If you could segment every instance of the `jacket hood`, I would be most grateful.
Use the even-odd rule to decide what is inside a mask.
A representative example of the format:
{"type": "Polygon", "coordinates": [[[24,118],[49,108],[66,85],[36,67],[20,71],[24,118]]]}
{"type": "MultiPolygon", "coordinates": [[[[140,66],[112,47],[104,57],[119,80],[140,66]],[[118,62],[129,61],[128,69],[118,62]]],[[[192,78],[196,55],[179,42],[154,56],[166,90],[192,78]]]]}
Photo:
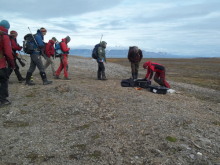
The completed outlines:
{"type": "Polygon", "coordinates": [[[100,43],[101,47],[105,48],[104,45],[107,45],[107,42],[103,41],[100,43]]]}
{"type": "Polygon", "coordinates": [[[38,28],[37,33],[37,34],[41,36],[42,37],[43,37],[42,33],[38,28]]]}
{"type": "Polygon", "coordinates": [[[64,42],[67,43],[65,38],[61,40],[64,42]]]}
{"type": "Polygon", "coordinates": [[[8,30],[2,26],[0,26],[0,31],[2,31],[2,32],[0,32],[0,33],[3,33],[4,34],[4,33],[8,34],[8,30]],[[3,33],[3,32],[5,32],[3,33]]]}
{"type": "Polygon", "coordinates": [[[54,42],[53,40],[49,40],[49,41],[53,46],[54,42]]]}
{"type": "Polygon", "coordinates": [[[145,62],[143,65],[143,69],[144,68],[148,67],[146,66],[150,67],[151,65],[151,61],[147,61],[149,62],[145,62]]]}

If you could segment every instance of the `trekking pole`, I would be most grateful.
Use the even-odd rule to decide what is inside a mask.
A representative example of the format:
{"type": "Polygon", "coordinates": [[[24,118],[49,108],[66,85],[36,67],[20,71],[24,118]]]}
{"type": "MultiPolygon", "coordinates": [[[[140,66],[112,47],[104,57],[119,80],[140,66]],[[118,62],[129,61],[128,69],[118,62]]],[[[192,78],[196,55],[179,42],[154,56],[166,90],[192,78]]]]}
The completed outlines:
{"type": "Polygon", "coordinates": [[[103,36],[103,35],[102,33],[100,41],[100,44],[103,36]]]}
{"type": "MultiPolygon", "coordinates": [[[[38,47],[39,47],[36,40],[35,39],[29,27],[28,28],[37,46],[38,47]]],[[[42,50],[41,51],[41,52],[43,56],[45,59],[46,61],[47,58],[45,54],[44,54],[42,50]]]]}

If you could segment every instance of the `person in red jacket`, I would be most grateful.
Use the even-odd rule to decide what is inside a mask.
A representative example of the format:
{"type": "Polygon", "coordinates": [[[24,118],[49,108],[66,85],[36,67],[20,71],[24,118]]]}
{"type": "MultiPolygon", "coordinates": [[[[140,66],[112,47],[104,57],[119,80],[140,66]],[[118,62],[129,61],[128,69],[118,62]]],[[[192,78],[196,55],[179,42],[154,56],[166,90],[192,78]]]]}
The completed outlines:
{"type": "Polygon", "coordinates": [[[165,67],[162,65],[157,63],[153,63],[150,61],[143,64],[143,66],[144,69],[147,69],[147,73],[145,77],[146,80],[147,78],[149,82],[150,81],[153,75],[153,72],[156,72],[154,77],[154,81],[158,83],[160,86],[164,86],[168,88],[170,88],[170,85],[166,82],[165,77],[165,67]]]}
{"type": "Polygon", "coordinates": [[[9,96],[8,91],[8,82],[9,76],[8,78],[7,62],[13,70],[15,68],[14,59],[12,53],[12,49],[10,43],[10,39],[8,35],[8,30],[10,27],[9,21],[3,20],[0,23],[0,107],[11,104],[11,102],[6,99],[9,96]]]}
{"type": "Polygon", "coordinates": [[[57,69],[55,78],[57,79],[61,79],[60,78],[59,76],[62,70],[63,68],[64,70],[64,79],[66,80],[70,80],[70,78],[68,76],[68,71],[67,73],[68,68],[68,64],[67,60],[70,48],[69,49],[67,45],[70,41],[70,37],[68,35],[66,38],[62,39],[62,41],[60,45],[62,53],[60,59],[61,60],[59,68],[57,69]]]}
{"type": "Polygon", "coordinates": [[[54,43],[58,40],[54,37],[46,44],[45,53],[47,57],[48,57],[45,64],[44,65],[45,71],[46,69],[50,64],[51,66],[53,76],[55,76],[55,65],[52,59],[52,56],[54,59],[54,51],[55,53],[54,47],[54,43]]]}
{"type": "MultiPolygon", "coordinates": [[[[19,70],[19,67],[16,61],[17,60],[15,56],[16,56],[16,51],[20,51],[22,48],[17,42],[16,37],[17,39],[18,33],[16,31],[12,30],[10,33],[10,37],[12,49],[14,57],[15,68],[14,71],[17,77],[19,82],[21,83],[21,82],[26,80],[27,79],[23,78],[19,70]]],[[[14,70],[10,68],[10,66],[8,66],[8,74],[10,78],[10,76],[13,71],[14,70]]]]}

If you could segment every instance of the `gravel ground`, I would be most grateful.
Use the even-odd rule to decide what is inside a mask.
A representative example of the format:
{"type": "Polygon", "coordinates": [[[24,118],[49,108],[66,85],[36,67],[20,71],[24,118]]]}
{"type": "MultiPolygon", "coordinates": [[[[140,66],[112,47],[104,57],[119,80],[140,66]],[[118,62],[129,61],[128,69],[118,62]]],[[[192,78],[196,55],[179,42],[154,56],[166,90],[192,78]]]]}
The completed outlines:
{"type": "MultiPolygon", "coordinates": [[[[220,165],[220,99],[220,91],[216,91],[187,84],[172,82],[167,80],[177,93],[162,95],[152,93],[145,89],[137,90],[134,88],[124,88],[120,86],[121,79],[129,78],[130,74],[130,69],[113,63],[106,64],[106,71],[107,81],[100,81],[96,80],[97,65],[95,61],[83,58],[75,57],[68,58],[69,66],[69,76],[73,79],[69,81],[63,80],[54,80],[52,85],[43,86],[37,68],[34,74],[34,78],[35,86],[27,86],[18,82],[13,72],[10,81],[14,83],[9,85],[11,105],[0,109],[1,113],[0,118],[0,164],[7,165],[93,165],[101,164],[108,165],[146,165],[151,164],[158,165],[162,164],[173,165],[199,164],[220,165]],[[203,98],[207,98],[206,102],[203,98]]],[[[46,71],[49,80],[53,79],[51,70],[49,67],[46,71]]],[[[28,67],[20,68],[24,76],[28,67]]],[[[144,75],[145,71],[141,69],[140,75],[144,75]]],[[[56,67],[58,67],[59,60],[56,60],[56,67]]]]}

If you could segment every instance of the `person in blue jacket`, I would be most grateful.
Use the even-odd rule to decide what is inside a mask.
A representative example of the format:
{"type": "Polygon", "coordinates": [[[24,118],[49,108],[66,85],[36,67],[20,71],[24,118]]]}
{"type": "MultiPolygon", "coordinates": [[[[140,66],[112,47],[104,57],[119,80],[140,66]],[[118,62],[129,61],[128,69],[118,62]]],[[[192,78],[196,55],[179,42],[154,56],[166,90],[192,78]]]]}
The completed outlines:
{"type": "Polygon", "coordinates": [[[31,54],[30,55],[31,61],[30,66],[27,72],[26,79],[26,85],[36,85],[30,81],[31,79],[31,77],[37,66],[40,72],[41,77],[43,81],[43,85],[51,84],[52,82],[53,81],[48,81],[46,75],[45,71],[41,58],[42,52],[43,54],[43,49],[45,45],[43,41],[44,39],[44,34],[45,36],[47,31],[46,29],[42,27],[42,28],[37,30],[37,34],[35,35],[34,36],[35,40],[37,43],[37,45],[34,41],[34,52],[31,54]]]}

